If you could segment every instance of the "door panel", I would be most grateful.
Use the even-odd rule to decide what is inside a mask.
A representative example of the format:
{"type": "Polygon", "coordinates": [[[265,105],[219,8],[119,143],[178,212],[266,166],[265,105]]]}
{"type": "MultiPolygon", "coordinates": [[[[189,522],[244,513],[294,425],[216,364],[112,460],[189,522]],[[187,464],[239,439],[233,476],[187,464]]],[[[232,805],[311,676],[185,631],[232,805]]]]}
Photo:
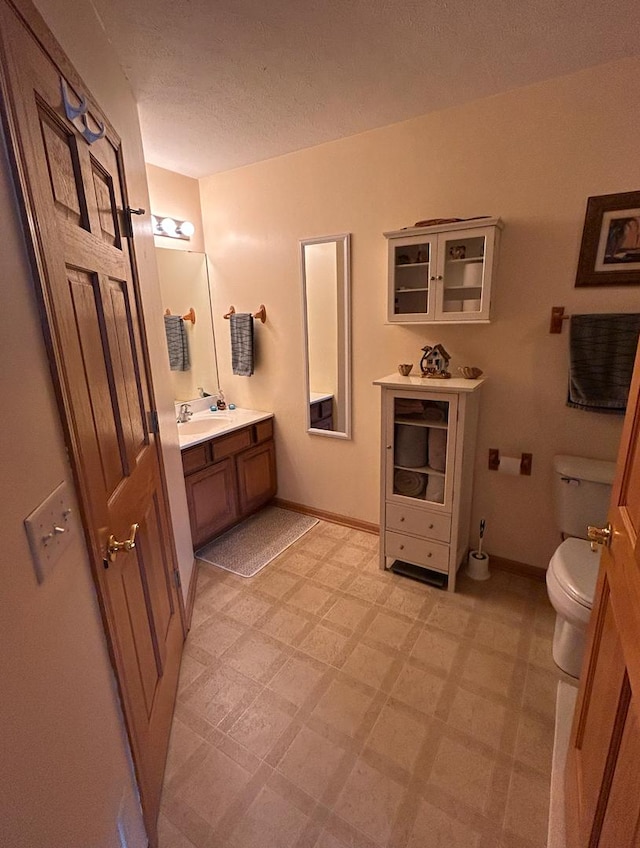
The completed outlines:
{"type": "Polygon", "coordinates": [[[85,88],[33,10],[26,11],[35,20],[41,40],[39,44],[15,14],[9,0],[0,0],[0,41],[1,79],[15,168],[33,246],[34,269],[40,292],[47,340],[107,636],[118,680],[150,842],[155,846],[157,815],[184,632],[182,603],[175,578],[177,571],[158,443],[146,424],[151,402],[143,326],[139,315],[132,245],[122,232],[121,219],[127,204],[120,140],[94,103],[90,104],[89,126],[106,125],[105,136],[90,145],[66,116],[61,94],[65,84],[75,104],[85,88]],[[122,542],[129,538],[133,523],[139,524],[134,548],[117,552],[113,561],[106,554],[110,535],[122,542]]]}
{"type": "Polygon", "coordinates": [[[620,446],[609,516],[612,532],[610,547],[603,549],[594,609],[589,626],[587,648],[567,759],[566,778],[567,839],[570,848],[640,848],[639,827],[640,805],[637,776],[640,748],[638,719],[640,691],[640,552],[637,531],[640,521],[640,356],[637,356],[620,446]]]}

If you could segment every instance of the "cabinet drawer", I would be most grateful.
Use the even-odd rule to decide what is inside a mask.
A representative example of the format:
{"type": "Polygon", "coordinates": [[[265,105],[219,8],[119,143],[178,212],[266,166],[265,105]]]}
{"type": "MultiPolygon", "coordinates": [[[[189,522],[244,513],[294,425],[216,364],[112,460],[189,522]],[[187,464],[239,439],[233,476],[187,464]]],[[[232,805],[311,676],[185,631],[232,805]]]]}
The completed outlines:
{"type": "Polygon", "coordinates": [[[212,446],[213,460],[216,461],[233,454],[241,450],[251,447],[252,443],[251,438],[251,427],[234,432],[226,436],[221,436],[212,441],[212,446]]]}
{"type": "Polygon", "coordinates": [[[448,572],[449,547],[443,544],[415,538],[392,532],[385,532],[385,555],[429,568],[437,571],[448,572]]]}
{"type": "Polygon", "coordinates": [[[209,443],[203,443],[182,451],[182,457],[183,471],[185,475],[192,473],[206,466],[210,462],[209,443]]]}
{"type": "Polygon", "coordinates": [[[267,420],[259,422],[254,425],[255,429],[255,442],[256,444],[267,440],[273,438],[273,419],[267,419],[267,420]]]}
{"type": "Polygon", "coordinates": [[[388,529],[419,536],[426,538],[448,543],[450,539],[451,516],[447,514],[441,514],[388,503],[386,507],[386,525],[388,529]]]}

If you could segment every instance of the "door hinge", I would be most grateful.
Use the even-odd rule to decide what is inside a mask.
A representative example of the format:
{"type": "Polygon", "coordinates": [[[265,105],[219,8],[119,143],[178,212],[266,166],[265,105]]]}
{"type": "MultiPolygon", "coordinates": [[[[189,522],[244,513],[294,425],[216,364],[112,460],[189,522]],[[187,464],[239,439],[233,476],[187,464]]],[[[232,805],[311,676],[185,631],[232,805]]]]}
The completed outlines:
{"type": "Polygon", "coordinates": [[[148,413],[148,424],[149,432],[157,435],[159,432],[159,423],[157,410],[150,410],[148,413]]]}
{"type": "Polygon", "coordinates": [[[182,586],[181,581],[179,570],[176,569],[174,572],[174,579],[177,589],[181,589],[182,586]]]}

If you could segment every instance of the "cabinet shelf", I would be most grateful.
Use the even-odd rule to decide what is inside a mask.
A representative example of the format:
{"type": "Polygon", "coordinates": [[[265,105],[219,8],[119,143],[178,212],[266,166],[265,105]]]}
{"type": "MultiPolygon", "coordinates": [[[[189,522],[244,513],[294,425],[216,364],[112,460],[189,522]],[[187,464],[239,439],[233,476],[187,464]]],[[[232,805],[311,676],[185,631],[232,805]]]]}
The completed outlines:
{"type": "Polygon", "coordinates": [[[394,423],[412,426],[436,429],[448,429],[448,423],[441,421],[430,421],[426,419],[409,419],[396,417],[394,423]]]}
{"type": "Polygon", "coordinates": [[[396,293],[399,294],[418,292],[428,292],[430,287],[415,287],[417,288],[409,287],[402,287],[396,289],[396,293]]]}
{"type": "Polygon", "coordinates": [[[430,466],[412,467],[394,464],[394,469],[397,470],[408,471],[426,475],[438,476],[439,477],[445,477],[447,473],[431,468],[430,466]]]}
{"type": "Polygon", "coordinates": [[[459,292],[464,293],[466,292],[471,293],[478,292],[482,292],[482,285],[474,286],[448,286],[444,285],[444,292],[445,296],[448,292],[459,292]]]}
{"type": "Polygon", "coordinates": [[[447,264],[472,263],[478,263],[484,261],[484,256],[477,257],[471,257],[459,259],[446,259],[447,264]]]}
{"type": "Polygon", "coordinates": [[[425,262],[401,263],[396,263],[396,268],[402,268],[421,267],[428,266],[430,262],[425,262]]]}

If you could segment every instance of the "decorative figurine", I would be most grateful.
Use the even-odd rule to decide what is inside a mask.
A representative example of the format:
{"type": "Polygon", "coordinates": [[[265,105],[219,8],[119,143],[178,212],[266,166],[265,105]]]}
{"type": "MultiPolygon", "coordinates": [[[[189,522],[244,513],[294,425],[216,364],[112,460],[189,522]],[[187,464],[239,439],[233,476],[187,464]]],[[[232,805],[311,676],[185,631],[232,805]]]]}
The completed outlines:
{"type": "Polygon", "coordinates": [[[466,249],[465,245],[454,245],[449,248],[449,255],[450,259],[454,260],[458,260],[466,258],[466,249]]]}
{"type": "Polygon", "coordinates": [[[420,362],[420,369],[422,373],[422,377],[430,378],[449,379],[451,375],[448,370],[450,356],[441,344],[433,346],[428,345],[422,348],[424,354],[420,362]]]}

